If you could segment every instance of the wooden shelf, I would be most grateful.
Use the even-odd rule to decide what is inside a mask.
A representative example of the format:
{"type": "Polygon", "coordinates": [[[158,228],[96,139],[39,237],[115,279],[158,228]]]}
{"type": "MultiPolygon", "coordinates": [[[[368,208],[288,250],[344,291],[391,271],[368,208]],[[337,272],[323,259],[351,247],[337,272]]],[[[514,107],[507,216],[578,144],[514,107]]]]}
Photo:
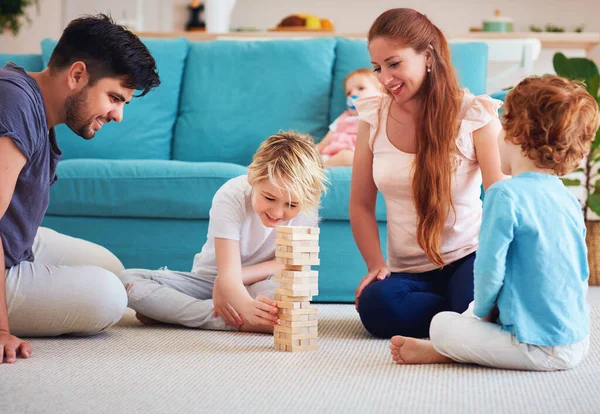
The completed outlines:
{"type": "Polygon", "coordinates": [[[140,38],[172,38],[183,37],[193,41],[204,41],[215,40],[221,38],[283,38],[306,37],[331,37],[336,36],[360,39],[367,39],[367,33],[356,33],[352,34],[344,33],[338,33],[333,31],[313,30],[305,30],[283,31],[278,30],[276,31],[259,31],[216,33],[209,33],[197,31],[191,32],[184,31],[163,33],[164,32],[135,32],[140,38]]]}
{"type": "Polygon", "coordinates": [[[566,49],[583,49],[588,51],[600,44],[600,33],[590,32],[577,33],[573,32],[558,33],[548,32],[512,32],[508,33],[490,32],[471,32],[469,33],[460,35],[454,37],[461,38],[484,39],[504,39],[527,38],[536,38],[540,40],[543,48],[566,49]]]}

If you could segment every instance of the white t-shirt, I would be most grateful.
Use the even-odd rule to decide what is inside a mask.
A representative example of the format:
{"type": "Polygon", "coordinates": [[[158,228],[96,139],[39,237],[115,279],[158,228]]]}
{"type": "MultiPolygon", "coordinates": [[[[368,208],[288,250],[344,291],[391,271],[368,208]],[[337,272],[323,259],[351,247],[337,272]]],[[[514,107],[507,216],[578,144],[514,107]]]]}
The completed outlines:
{"type": "MultiPolygon", "coordinates": [[[[217,271],[214,238],[221,238],[239,241],[242,267],[249,266],[275,259],[275,245],[276,233],[275,228],[266,227],[252,207],[251,194],[252,188],[248,182],[248,176],[244,175],[232,179],[225,183],[215,194],[209,214],[209,222],[207,240],[200,253],[195,255],[192,272],[216,278],[217,271]]],[[[293,219],[287,222],[282,222],[281,225],[309,226],[316,226],[318,221],[317,212],[310,216],[300,213],[293,219]]]]}

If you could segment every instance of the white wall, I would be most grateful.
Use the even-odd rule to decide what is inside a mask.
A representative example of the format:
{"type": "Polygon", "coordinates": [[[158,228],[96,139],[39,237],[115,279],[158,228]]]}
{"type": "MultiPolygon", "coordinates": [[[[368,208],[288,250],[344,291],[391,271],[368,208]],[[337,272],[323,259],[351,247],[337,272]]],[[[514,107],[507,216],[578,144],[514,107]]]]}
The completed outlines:
{"type": "MultiPolygon", "coordinates": [[[[480,25],[481,20],[493,15],[494,7],[502,6],[502,13],[515,19],[515,31],[527,30],[530,23],[541,27],[548,23],[563,26],[570,30],[581,24],[585,25],[587,31],[600,32],[600,1],[594,0],[505,0],[502,4],[488,5],[479,0],[431,0],[425,3],[418,0],[369,0],[238,0],[232,18],[232,27],[254,27],[260,29],[272,28],[286,15],[301,12],[327,17],[335,24],[337,33],[366,33],[373,20],[384,10],[398,6],[415,8],[425,14],[449,36],[459,35],[468,31],[468,27],[480,25]]],[[[0,52],[23,52],[34,53],[39,52],[39,41],[45,37],[59,38],[62,28],[63,0],[41,0],[40,15],[35,15],[35,8],[31,13],[34,22],[31,27],[25,26],[17,39],[7,35],[0,35],[0,52]]],[[[183,30],[188,18],[187,6],[191,0],[173,0],[173,26],[175,30],[183,30]]],[[[600,47],[595,47],[590,56],[600,64],[600,47]]],[[[98,4],[98,1],[80,0],[80,3],[98,4]]],[[[142,0],[150,4],[151,0],[142,0]]]]}

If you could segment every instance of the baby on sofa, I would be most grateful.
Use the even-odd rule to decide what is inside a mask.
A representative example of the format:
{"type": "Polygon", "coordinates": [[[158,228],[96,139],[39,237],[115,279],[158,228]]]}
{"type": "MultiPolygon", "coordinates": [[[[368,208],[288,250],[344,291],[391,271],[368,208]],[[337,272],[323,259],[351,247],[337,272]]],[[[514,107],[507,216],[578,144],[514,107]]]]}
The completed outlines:
{"type": "Polygon", "coordinates": [[[329,131],[323,139],[317,144],[317,148],[323,157],[326,167],[345,166],[351,166],[353,162],[354,152],[356,144],[359,120],[357,111],[354,105],[353,101],[360,98],[381,94],[380,85],[371,68],[361,68],[348,74],[344,82],[344,86],[346,97],[347,110],[342,113],[329,127],[329,131]]]}

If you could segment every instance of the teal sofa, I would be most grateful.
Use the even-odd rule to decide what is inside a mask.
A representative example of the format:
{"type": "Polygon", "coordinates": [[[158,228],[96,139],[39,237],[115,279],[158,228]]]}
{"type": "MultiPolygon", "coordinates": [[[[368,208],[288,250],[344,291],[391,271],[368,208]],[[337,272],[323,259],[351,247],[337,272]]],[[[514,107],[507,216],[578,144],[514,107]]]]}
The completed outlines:
{"type": "MultiPolygon", "coordinates": [[[[243,174],[260,142],[280,130],[293,130],[310,133],[318,140],[326,134],[329,125],[345,108],[343,81],[347,73],[360,67],[371,67],[365,41],[342,38],[325,38],[302,40],[192,42],[180,39],[143,39],[157,62],[162,85],[143,98],[135,99],[126,107],[122,123],[105,125],[92,141],[83,141],[62,124],[56,131],[63,158],[58,167],[59,180],[52,188],[49,208],[43,224],[60,232],[101,244],[116,254],[127,268],[139,267],[155,269],[164,266],[174,270],[190,271],[194,255],[205,242],[211,200],[217,189],[230,178],[243,174]]],[[[351,233],[348,210],[351,176],[351,168],[329,169],[331,185],[322,202],[320,288],[316,302],[353,302],[355,288],[367,270],[351,233]]],[[[484,93],[487,73],[487,46],[482,43],[452,45],[452,60],[461,84],[477,94],[484,93]]],[[[10,60],[30,71],[39,71],[45,68],[56,41],[43,40],[40,55],[0,55],[0,66],[10,60]]],[[[384,252],[386,247],[386,227],[385,206],[380,197],[376,212],[384,252]]]]}

